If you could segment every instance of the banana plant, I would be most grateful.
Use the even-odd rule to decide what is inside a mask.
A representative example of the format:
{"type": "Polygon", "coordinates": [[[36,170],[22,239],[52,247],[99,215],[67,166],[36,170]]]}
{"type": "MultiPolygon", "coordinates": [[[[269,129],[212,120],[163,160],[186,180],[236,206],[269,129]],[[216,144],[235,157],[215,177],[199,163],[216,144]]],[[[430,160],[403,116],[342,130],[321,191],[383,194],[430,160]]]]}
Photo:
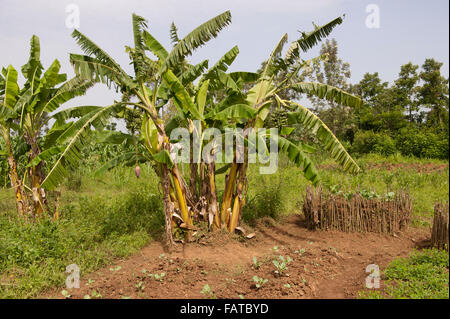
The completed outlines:
{"type": "MultiPolygon", "coordinates": [[[[280,98],[277,93],[283,90],[292,89],[354,107],[359,106],[361,102],[359,98],[333,87],[317,83],[295,82],[295,75],[304,67],[308,66],[312,61],[300,60],[300,50],[306,51],[331,32],[334,27],[343,22],[340,17],[323,26],[315,26],[315,30],[309,33],[303,33],[300,39],[292,43],[283,60],[281,57],[282,47],[288,40],[285,34],[272,52],[264,68],[259,74],[242,72],[225,73],[237,54],[237,49],[233,48],[212,68],[205,73],[195,86],[191,93],[194,95],[196,110],[186,109],[180,117],[184,118],[193,132],[192,120],[199,119],[198,113],[205,117],[199,132],[208,127],[214,127],[222,130],[226,127],[238,127],[256,130],[264,127],[269,108],[274,102],[285,110],[291,111],[286,114],[288,126],[281,129],[286,133],[293,132],[289,125],[300,124],[314,133],[330,153],[332,157],[348,171],[356,172],[360,169],[333,134],[319,118],[306,108],[293,101],[287,101],[280,98]],[[280,71],[287,75],[281,83],[273,81],[280,71]],[[254,86],[244,93],[244,85],[253,82],[254,86]]],[[[191,181],[192,193],[198,192],[203,217],[208,216],[209,224],[215,228],[226,227],[231,233],[239,224],[247,186],[246,172],[248,167],[248,149],[244,149],[244,162],[238,162],[236,152],[232,162],[229,166],[220,213],[217,202],[215,180],[215,162],[210,160],[206,166],[203,160],[200,164],[200,178],[195,178],[199,175],[197,163],[191,163],[191,181]],[[199,186],[195,185],[195,180],[200,180],[199,186]]],[[[287,153],[290,160],[300,167],[305,177],[315,185],[318,181],[318,174],[307,154],[313,149],[305,145],[298,145],[281,136],[277,136],[277,142],[280,150],[287,153]]],[[[266,140],[269,141],[273,138],[267,129],[266,140]]],[[[199,151],[202,154],[203,142],[199,151]]],[[[199,140],[204,141],[202,135],[199,140]]],[[[267,145],[260,145],[267,149],[267,145]]]]}
{"type": "MultiPolygon", "coordinates": [[[[141,141],[146,151],[146,157],[152,161],[156,172],[159,176],[164,195],[164,208],[166,224],[166,234],[168,245],[173,244],[172,229],[174,219],[179,215],[180,226],[187,230],[186,235],[189,240],[193,229],[192,212],[188,205],[189,198],[187,185],[180,173],[177,163],[172,160],[169,152],[174,148],[166,133],[165,124],[162,117],[162,111],[171,100],[179,110],[187,110],[202,121],[204,117],[199,113],[188,91],[183,84],[189,81],[190,74],[195,74],[206,65],[188,66],[184,64],[185,57],[214,37],[231,22],[231,13],[227,11],[202,24],[181,39],[177,38],[173,48],[169,53],[146,29],[148,24],[145,19],[133,13],[132,19],[134,47],[125,47],[134,69],[134,75],[127,74],[115,60],[90,39],[76,29],[72,35],[86,55],[71,54],[70,59],[77,75],[84,79],[105,83],[109,86],[113,86],[123,94],[123,100],[114,104],[123,110],[115,112],[116,116],[123,116],[124,110],[133,107],[141,110],[142,118],[141,141]],[[149,56],[147,52],[152,52],[156,59],[149,56]]],[[[66,162],[71,160],[66,157],[66,162]]]]}
{"type": "MultiPolygon", "coordinates": [[[[253,114],[254,110],[245,104],[245,95],[241,91],[243,85],[255,81],[258,77],[256,73],[242,72],[225,73],[240,52],[237,45],[227,52],[210,68],[201,74],[197,73],[188,79],[192,82],[184,84],[193,98],[196,113],[188,109],[184,109],[168,123],[166,129],[169,133],[172,127],[184,126],[190,130],[190,193],[197,203],[197,219],[202,219],[209,222],[210,228],[215,229],[221,228],[219,204],[216,191],[215,175],[220,172],[216,169],[215,152],[220,153],[219,149],[213,147],[207,155],[203,154],[204,148],[208,144],[205,138],[205,129],[216,128],[222,132],[221,138],[225,139],[224,127],[235,127],[238,122],[249,113],[253,114]],[[200,141],[198,148],[193,145],[193,140],[200,141]],[[200,80],[194,83],[200,76],[200,80]]],[[[186,78],[183,73],[181,77],[186,78]]]]}
{"type": "MultiPolygon", "coordinates": [[[[358,166],[329,128],[313,113],[307,108],[294,101],[283,100],[276,94],[283,90],[293,89],[300,93],[312,95],[350,107],[359,107],[362,102],[360,98],[334,87],[321,83],[295,82],[296,76],[300,70],[310,64],[311,60],[300,60],[300,52],[306,52],[322,39],[330,34],[335,27],[343,22],[343,17],[339,17],[322,26],[314,25],[314,30],[308,33],[303,32],[300,38],[292,42],[283,58],[282,51],[288,40],[287,33],[282,37],[273,50],[254,84],[245,94],[245,107],[250,107],[254,112],[247,112],[243,127],[247,132],[264,128],[269,110],[269,106],[274,103],[287,112],[288,123],[285,132],[290,132],[289,125],[299,124],[316,135],[318,139],[333,159],[339,163],[345,171],[355,173],[360,170],[358,166]],[[273,80],[279,72],[285,72],[286,76],[280,83],[273,80]]],[[[230,232],[234,232],[240,221],[243,207],[245,203],[245,191],[247,187],[246,171],[248,167],[247,148],[244,152],[244,161],[240,164],[234,157],[226,181],[221,210],[220,221],[230,232]]],[[[276,140],[279,151],[285,152],[293,163],[300,167],[305,178],[316,185],[319,179],[318,174],[312,162],[307,155],[309,147],[302,147],[291,142],[285,137],[277,136],[276,140]]],[[[226,86],[233,90],[238,85],[228,77],[226,86]]],[[[265,141],[273,140],[269,130],[266,130],[265,141]]],[[[238,106],[242,112],[244,106],[238,106]]]]}
{"type": "Polygon", "coordinates": [[[0,127],[1,137],[3,138],[4,148],[1,155],[6,158],[9,166],[9,176],[11,185],[14,191],[17,210],[20,215],[25,215],[28,210],[28,201],[22,181],[19,177],[17,170],[17,162],[14,156],[13,148],[11,140],[11,135],[12,127],[18,127],[14,121],[17,116],[14,112],[14,106],[17,101],[17,96],[19,92],[19,88],[17,84],[17,79],[18,73],[11,65],[2,70],[2,75],[0,75],[0,127]]]}
{"type": "Polygon", "coordinates": [[[64,103],[77,96],[83,95],[93,82],[76,77],[68,80],[66,74],[59,74],[60,64],[56,59],[45,72],[40,60],[40,47],[39,38],[33,35],[30,41],[30,56],[28,62],[21,68],[23,76],[26,80],[24,85],[21,89],[17,83],[18,72],[11,65],[2,70],[4,77],[1,91],[3,96],[0,114],[0,125],[2,129],[2,135],[5,142],[10,170],[11,185],[15,190],[18,212],[23,215],[28,213],[35,217],[39,217],[43,213],[47,200],[43,185],[45,177],[44,170],[45,160],[41,157],[42,147],[52,149],[58,146],[48,142],[51,136],[55,137],[54,130],[50,130],[48,135],[44,135],[44,127],[55,117],[51,114],[64,103]],[[11,143],[11,131],[25,141],[29,148],[26,170],[23,177],[19,178],[17,170],[17,160],[14,155],[11,143]]]}

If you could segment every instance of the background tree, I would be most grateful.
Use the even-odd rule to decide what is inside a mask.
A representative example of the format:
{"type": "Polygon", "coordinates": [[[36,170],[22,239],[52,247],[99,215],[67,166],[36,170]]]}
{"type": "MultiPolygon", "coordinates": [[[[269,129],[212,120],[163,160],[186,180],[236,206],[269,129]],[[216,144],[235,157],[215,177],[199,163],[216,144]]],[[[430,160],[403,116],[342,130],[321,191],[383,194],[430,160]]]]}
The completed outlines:
{"type": "MultiPolygon", "coordinates": [[[[327,40],[321,45],[320,54],[324,59],[313,64],[313,69],[309,77],[311,80],[333,86],[342,90],[347,91],[351,91],[351,85],[349,81],[351,76],[350,65],[348,62],[344,62],[339,56],[338,51],[338,44],[336,39],[327,40]]],[[[314,107],[314,110],[320,117],[330,128],[336,136],[341,137],[348,135],[353,136],[354,125],[351,121],[352,108],[338,104],[333,101],[325,101],[310,95],[310,99],[314,107]]]]}
{"type": "Polygon", "coordinates": [[[441,74],[440,70],[443,64],[433,59],[426,59],[422,66],[422,70],[420,73],[420,78],[423,82],[423,84],[419,89],[419,101],[420,105],[431,109],[427,117],[427,124],[431,126],[436,125],[440,127],[448,126],[449,98],[449,92],[448,79],[445,79],[441,74]]]}
{"type": "Polygon", "coordinates": [[[419,67],[409,62],[409,63],[402,65],[398,78],[394,83],[394,90],[396,97],[396,101],[398,105],[402,107],[404,111],[408,114],[408,118],[410,123],[414,122],[413,113],[414,112],[418,111],[418,107],[417,96],[418,89],[417,85],[419,81],[419,76],[417,72],[419,67]]]}

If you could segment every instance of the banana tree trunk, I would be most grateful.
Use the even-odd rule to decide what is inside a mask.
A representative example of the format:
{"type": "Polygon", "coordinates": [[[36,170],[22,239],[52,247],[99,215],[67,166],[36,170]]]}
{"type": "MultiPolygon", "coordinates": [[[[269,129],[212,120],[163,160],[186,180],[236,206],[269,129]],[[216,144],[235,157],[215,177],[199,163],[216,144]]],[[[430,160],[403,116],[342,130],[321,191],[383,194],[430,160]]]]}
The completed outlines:
{"type": "Polygon", "coordinates": [[[215,184],[215,164],[216,163],[212,162],[208,164],[208,178],[209,184],[208,212],[208,216],[209,226],[216,230],[221,228],[221,224],[220,217],[215,184]]]}
{"type": "MultiPolygon", "coordinates": [[[[163,164],[159,165],[160,178],[160,182],[163,189],[164,203],[164,208],[166,227],[166,237],[168,246],[173,246],[173,235],[172,226],[174,226],[173,217],[176,207],[181,215],[184,225],[188,230],[185,238],[189,241],[191,236],[192,221],[187,204],[187,196],[186,185],[179,171],[176,162],[171,169],[167,164],[163,164]]],[[[163,149],[169,153],[171,149],[169,140],[166,135],[163,122],[158,119],[156,109],[150,104],[146,106],[153,110],[153,112],[149,112],[148,114],[156,127],[158,134],[158,138],[157,138],[159,146],[153,151],[158,152],[163,149]]]]}
{"type": "Polygon", "coordinates": [[[9,172],[8,174],[10,179],[11,185],[14,190],[17,210],[19,215],[25,216],[28,212],[29,208],[27,195],[25,191],[21,181],[18,175],[17,168],[17,163],[13,155],[10,137],[9,131],[6,130],[2,132],[6,146],[8,156],[9,172]]]}
{"type": "Polygon", "coordinates": [[[10,168],[9,172],[9,176],[11,183],[12,188],[14,189],[15,194],[15,198],[17,210],[19,215],[25,216],[29,210],[28,199],[25,192],[21,181],[18,176],[17,169],[17,165],[15,160],[12,156],[8,156],[8,161],[10,168]]]}
{"type": "Polygon", "coordinates": [[[188,208],[187,203],[187,197],[186,186],[176,164],[174,164],[171,171],[174,189],[182,219],[183,220],[184,228],[187,230],[186,235],[186,240],[190,242],[192,235],[193,223],[191,213],[188,208]]]}
{"type": "Polygon", "coordinates": [[[202,160],[200,166],[200,199],[199,197],[200,204],[200,214],[203,220],[206,221],[208,220],[208,189],[209,189],[205,163],[202,158],[202,160]]]}
{"type": "Polygon", "coordinates": [[[245,203],[245,192],[247,184],[247,180],[246,173],[248,165],[247,161],[243,162],[245,163],[240,164],[239,169],[239,177],[237,181],[236,190],[236,194],[233,205],[233,208],[229,224],[228,225],[228,230],[231,234],[235,231],[236,227],[240,225],[241,220],[242,216],[242,210],[245,203]]]}
{"type": "Polygon", "coordinates": [[[194,161],[193,146],[193,139],[191,139],[190,144],[190,174],[190,182],[189,186],[191,198],[194,202],[197,202],[199,198],[198,189],[198,164],[194,161]]]}
{"type": "MultiPolygon", "coordinates": [[[[44,204],[46,204],[46,195],[44,189],[40,186],[44,178],[42,171],[43,166],[44,162],[40,162],[40,163],[33,167],[29,167],[29,173],[32,193],[33,209],[33,213],[34,217],[40,217],[44,211],[44,204]]],[[[30,162],[40,154],[40,150],[37,144],[36,137],[28,140],[31,147],[31,151],[29,160],[30,162]]]]}
{"type": "Polygon", "coordinates": [[[221,210],[221,215],[220,217],[222,225],[228,225],[229,221],[231,205],[232,197],[234,190],[237,175],[238,171],[239,165],[234,159],[231,168],[230,173],[226,178],[225,188],[221,210]]]}
{"type": "Polygon", "coordinates": [[[170,194],[171,194],[170,189],[170,185],[171,185],[170,181],[169,170],[166,165],[161,165],[161,183],[163,191],[164,201],[165,226],[166,236],[166,243],[170,249],[174,244],[172,227],[173,219],[172,220],[175,209],[174,201],[171,201],[170,194]]]}

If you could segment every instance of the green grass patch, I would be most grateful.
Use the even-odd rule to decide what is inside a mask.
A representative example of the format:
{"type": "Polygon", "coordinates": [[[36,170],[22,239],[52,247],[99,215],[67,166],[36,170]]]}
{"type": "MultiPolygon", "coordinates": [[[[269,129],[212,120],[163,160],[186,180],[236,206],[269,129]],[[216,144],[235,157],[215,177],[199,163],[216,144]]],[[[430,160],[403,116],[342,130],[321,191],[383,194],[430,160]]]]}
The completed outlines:
{"type": "Polygon", "coordinates": [[[382,299],[386,298],[399,299],[449,299],[449,256],[448,252],[435,249],[427,249],[422,251],[415,251],[411,253],[409,257],[397,259],[391,262],[387,268],[383,271],[382,280],[386,280],[386,285],[383,291],[373,291],[367,290],[359,292],[359,297],[365,299],[382,299]]]}
{"type": "Polygon", "coordinates": [[[62,218],[57,222],[45,219],[32,223],[16,218],[14,210],[2,211],[0,215],[0,298],[27,298],[34,297],[47,288],[64,285],[67,275],[65,271],[68,265],[75,264],[80,267],[82,276],[110,263],[116,258],[126,257],[136,252],[153,239],[159,238],[164,226],[164,218],[161,199],[159,195],[155,176],[148,170],[145,178],[131,180],[132,171],[128,174],[123,168],[106,175],[102,181],[84,178],[79,192],[65,191],[62,200],[62,218]],[[123,189],[118,183],[117,176],[123,176],[123,189]]]}
{"type": "MultiPolygon", "coordinates": [[[[117,168],[99,178],[94,178],[91,168],[80,168],[81,172],[74,172],[61,188],[61,219],[57,222],[45,220],[34,223],[26,223],[16,217],[14,197],[11,189],[0,189],[0,298],[27,298],[36,296],[47,288],[64,285],[66,276],[65,270],[68,265],[74,263],[80,266],[82,276],[112,262],[114,258],[124,258],[137,251],[153,239],[159,239],[163,232],[164,220],[161,196],[157,177],[149,165],[141,165],[142,174],[138,180],[134,175],[133,168],[117,168]]],[[[361,189],[372,190],[380,194],[407,188],[413,196],[413,227],[430,227],[434,203],[438,200],[449,200],[449,171],[422,173],[404,169],[390,171],[386,169],[366,170],[357,175],[350,175],[337,168],[320,169],[321,181],[328,186],[338,185],[349,190],[361,189]]],[[[248,178],[249,185],[242,220],[251,225],[259,218],[265,217],[278,218],[301,211],[305,189],[308,183],[298,168],[290,164],[284,156],[280,156],[278,171],[273,175],[260,175],[258,165],[250,164],[248,178]]],[[[363,168],[371,163],[381,163],[386,160],[399,163],[449,163],[444,161],[417,159],[394,156],[387,159],[377,155],[368,155],[357,160],[363,168]]],[[[216,176],[219,202],[222,200],[225,174],[216,176]]],[[[321,158],[320,154],[313,159],[316,165],[336,164],[328,159],[321,158]]],[[[181,165],[181,169],[186,177],[189,173],[189,167],[181,165]]]]}

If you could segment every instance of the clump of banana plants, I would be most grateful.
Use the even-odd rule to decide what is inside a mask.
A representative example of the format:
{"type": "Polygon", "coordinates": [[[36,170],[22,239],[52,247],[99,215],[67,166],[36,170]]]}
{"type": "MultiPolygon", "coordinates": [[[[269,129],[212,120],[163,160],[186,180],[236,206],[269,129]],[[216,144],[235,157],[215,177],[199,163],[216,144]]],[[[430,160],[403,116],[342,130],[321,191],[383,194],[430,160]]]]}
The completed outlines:
{"type": "MultiPolygon", "coordinates": [[[[183,38],[179,38],[175,24],[171,28],[172,50],[167,50],[147,30],[147,20],[133,13],[132,19],[134,47],[125,47],[134,69],[134,75],[127,74],[115,60],[84,34],[75,29],[72,35],[86,55],[71,54],[70,59],[77,76],[84,81],[102,82],[122,93],[122,99],[109,106],[95,108],[89,113],[83,111],[73,131],[67,133],[68,141],[58,154],[58,159],[42,184],[54,188],[58,180],[66,174],[66,167],[77,163],[77,151],[90,127],[110,116],[125,119],[132,129],[131,134],[103,131],[101,143],[127,143],[134,146],[134,150],[120,155],[99,169],[98,174],[122,163],[137,167],[140,162],[150,162],[159,177],[163,195],[167,243],[172,246],[174,234],[181,234],[185,240],[191,240],[200,220],[207,222],[210,230],[225,229],[232,233],[239,228],[248,187],[247,170],[255,158],[265,157],[275,144],[277,150],[285,153],[311,183],[316,184],[320,177],[308,155],[313,147],[291,142],[289,136],[296,124],[313,134],[334,159],[348,172],[355,173],[359,171],[358,166],[327,126],[310,110],[295,101],[283,99],[281,91],[292,90],[351,107],[358,107],[362,104],[359,98],[330,85],[298,81],[297,73],[321,57],[305,60],[300,57],[331,32],[343,19],[339,17],[322,26],[315,26],[313,31],[301,34],[300,38],[292,42],[283,56],[282,52],[287,40],[286,33],[272,51],[262,70],[255,72],[226,72],[240,51],[236,46],[231,49],[210,68],[208,59],[192,66],[186,57],[215,36],[231,22],[231,14],[227,11],[202,24],[183,38]],[[216,175],[226,173],[223,197],[218,199],[216,175]],[[189,184],[179,168],[180,159],[189,162],[189,184]],[[273,128],[268,116],[275,106],[279,119],[273,128]],[[177,135],[176,127],[187,129],[188,143],[181,143],[186,136],[177,135]],[[222,143],[231,137],[232,148],[228,153],[221,148],[222,143]],[[165,112],[170,108],[175,108],[175,115],[168,119],[165,112]],[[221,162],[227,162],[220,169],[215,166],[221,162]],[[209,134],[207,129],[214,129],[217,134],[209,134]]],[[[78,115],[75,110],[70,114],[64,114],[65,118],[78,115]]]]}
{"type": "MultiPolygon", "coordinates": [[[[108,114],[120,118],[124,118],[130,109],[139,111],[141,122],[141,128],[138,136],[115,132],[105,133],[104,142],[120,142],[129,141],[138,142],[137,152],[131,152],[113,160],[99,171],[107,169],[115,164],[134,158],[138,161],[150,161],[159,177],[163,194],[167,240],[169,245],[173,243],[173,228],[182,229],[188,241],[195,227],[193,223],[192,198],[177,164],[170,155],[173,145],[169,138],[163,116],[164,110],[169,103],[174,103],[178,109],[187,111],[202,120],[203,119],[185,86],[189,79],[201,72],[207,67],[207,61],[194,66],[186,64],[185,57],[214,37],[232,21],[230,12],[226,11],[199,26],[180,40],[173,28],[172,37],[174,45],[171,51],[167,51],[147,30],[147,23],[145,19],[133,13],[132,19],[134,47],[125,47],[134,69],[134,75],[127,74],[115,60],[85,35],[75,29],[72,35],[86,55],[70,54],[70,60],[79,78],[91,81],[102,82],[114,87],[123,94],[122,100],[114,103],[114,110],[108,114]]],[[[61,155],[61,162],[71,163],[69,145],[66,153],[61,155]]]]}
{"type": "Polygon", "coordinates": [[[7,159],[9,166],[9,176],[11,185],[14,190],[18,214],[22,216],[40,217],[46,209],[48,200],[44,187],[46,177],[45,164],[50,158],[49,154],[54,155],[64,142],[64,138],[73,123],[64,123],[71,113],[71,110],[57,112],[60,105],[77,96],[83,95],[94,82],[77,77],[67,80],[66,74],[59,73],[61,65],[58,60],[54,60],[45,72],[40,60],[40,47],[39,38],[33,35],[30,42],[30,56],[28,62],[20,69],[26,81],[22,88],[18,86],[18,71],[11,65],[2,69],[0,77],[0,130],[5,146],[4,155],[7,159]],[[18,170],[18,155],[26,153],[25,168],[22,172],[18,170]],[[55,124],[48,132],[43,128],[53,120],[55,124]],[[12,137],[16,137],[17,143],[13,146],[12,137]]]}
{"type": "MultiPolygon", "coordinates": [[[[262,70],[256,73],[248,72],[236,72],[226,73],[228,66],[232,63],[238,52],[237,48],[231,50],[211,69],[205,72],[192,91],[193,100],[197,102],[197,112],[205,119],[194,130],[189,122],[190,131],[197,135],[205,129],[213,127],[222,131],[222,139],[226,139],[226,128],[242,129],[235,138],[242,140],[241,149],[234,144],[231,162],[216,171],[214,153],[221,153],[221,149],[208,149],[207,156],[198,162],[191,163],[191,175],[190,179],[192,192],[198,199],[202,216],[206,216],[212,229],[226,228],[229,232],[234,232],[240,223],[248,185],[247,180],[247,172],[250,154],[255,155],[255,143],[264,150],[270,150],[270,143],[275,143],[279,152],[284,152],[293,163],[299,167],[306,179],[316,185],[319,180],[319,175],[308,155],[314,148],[310,146],[291,142],[288,137],[293,131],[295,125],[300,125],[314,135],[330,155],[334,159],[348,172],[355,173],[359,171],[359,167],[328,127],[311,111],[295,101],[286,100],[280,97],[280,92],[290,89],[350,107],[359,107],[362,103],[361,99],[337,88],[325,84],[299,81],[297,76],[300,71],[323,57],[319,57],[307,60],[301,59],[300,55],[306,52],[326,36],[344,20],[341,16],[322,26],[315,26],[314,31],[302,33],[300,38],[292,42],[283,57],[282,50],[288,39],[285,33],[271,53],[262,70]],[[220,208],[217,202],[215,175],[219,173],[226,173],[225,186],[220,208]],[[268,116],[270,112],[277,114],[276,127],[269,127],[275,121],[269,121],[268,116]],[[271,128],[278,128],[278,134],[273,134],[271,128]],[[195,185],[195,181],[199,181],[199,185],[195,185]],[[280,81],[280,74],[284,75],[280,81]]],[[[195,113],[185,110],[181,116],[189,121],[201,118],[195,113]]],[[[200,146],[208,145],[202,136],[200,146]]],[[[258,156],[267,154],[258,152],[258,156]]],[[[204,153],[201,148],[198,153],[204,153]]]]}

